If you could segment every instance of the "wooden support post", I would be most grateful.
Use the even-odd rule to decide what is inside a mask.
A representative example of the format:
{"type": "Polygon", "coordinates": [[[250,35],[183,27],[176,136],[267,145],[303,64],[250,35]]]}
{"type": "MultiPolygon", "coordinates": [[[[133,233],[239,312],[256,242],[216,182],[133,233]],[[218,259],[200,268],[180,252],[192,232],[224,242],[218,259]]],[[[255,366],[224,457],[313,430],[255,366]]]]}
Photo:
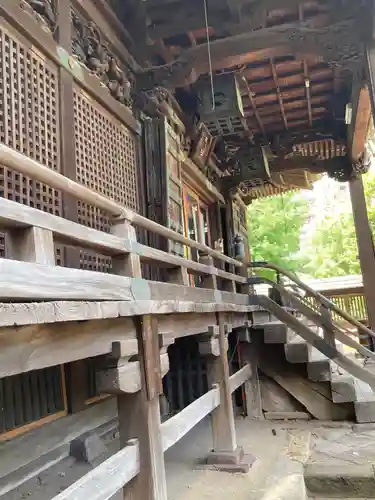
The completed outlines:
{"type": "Polygon", "coordinates": [[[202,336],[200,343],[200,353],[209,356],[208,367],[208,380],[211,385],[218,388],[220,392],[220,405],[212,412],[211,416],[213,440],[213,451],[207,456],[207,467],[217,470],[237,472],[248,472],[254,461],[253,456],[245,455],[242,448],[237,445],[233,406],[232,393],[230,385],[229,368],[227,352],[228,348],[228,341],[227,337],[229,328],[225,323],[223,315],[218,313],[218,324],[209,328],[208,334],[202,336]]]}
{"type": "MultiPolygon", "coordinates": [[[[217,279],[216,275],[207,275],[202,278],[201,286],[202,288],[217,289],[217,279]]],[[[213,256],[204,255],[200,255],[199,261],[203,264],[209,266],[214,267],[214,261],[212,257],[213,256]]]]}
{"type": "Polygon", "coordinates": [[[358,178],[350,181],[349,186],[352,205],[355,228],[358,246],[358,251],[363,281],[364,290],[366,298],[369,320],[369,325],[371,329],[375,329],[375,289],[374,285],[375,281],[375,254],[372,233],[368,217],[366,202],[363,185],[362,178],[358,178]]]}
{"type": "MultiPolygon", "coordinates": [[[[117,395],[118,405],[120,441],[122,447],[126,445],[130,438],[138,438],[139,442],[140,464],[140,472],[124,489],[124,500],[167,500],[167,495],[164,456],[162,445],[160,409],[159,397],[162,392],[162,375],[157,320],[150,316],[141,316],[134,318],[138,344],[138,356],[140,372],[140,390],[132,394],[122,392],[117,395]]],[[[138,278],[142,277],[141,266],[139,256],[134,254],[114,258],[114,269],[120,274],[138,278]]],[[[137,243],[135,230],[126,220],[115,224],[112,228],[112,233],[137,243]]]]}
{"type": "Polygon", "coordinates": [[[26,229],[15,229],[9,232],[7,240],[7,252],[12,259],[40,264],[51,265],[55,265],[55,258],[53,238],[52,232],[38,227],[31,227],[26,229]]]}
{"type": "Polygon", "coordinates": [[[245,341],[245,336],[243,335],[241,339],[240,348],[240,365],[243,366],[249,364],[251,368],[251,376],[244,384],[243,389],[245,404],[245,410],[246,416],[252,419],[263,419],[262,405],[260,387],[258,372],[258,365],[257,361],[259,338],[254,336],[250,337],[249,341],[245,341]]]}

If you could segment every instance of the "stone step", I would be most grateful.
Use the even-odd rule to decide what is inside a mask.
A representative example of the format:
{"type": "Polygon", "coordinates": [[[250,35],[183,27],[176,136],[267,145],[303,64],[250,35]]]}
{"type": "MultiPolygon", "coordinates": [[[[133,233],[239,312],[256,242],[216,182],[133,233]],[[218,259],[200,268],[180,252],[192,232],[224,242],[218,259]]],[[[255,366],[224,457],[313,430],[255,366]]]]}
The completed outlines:
{"type": "Polygon", "coordinates": [[[356,421],[359,423],[366,423],[375,422],[375,396],[374,392],[370,386],[364,382],[357,380],[355,381],[356,395],[356,401],[354,405],[356,421]]]}
{"type": "Polygon", "coordinates": [[[264,343],[269,344],[284,344],[288,342],[294,335],[294,333],[288,326],[283,323],[279,321],[273,321],[263,325],[262,327],[264,334],[264,343]]]}
{"type": "Polygon", "coordinates": [[[309,352],[312,346],[304,339],[300,335],[295,334],[285,345],[284,350],[285,348],[285,356],[288,362],[293,363],[307,363],[309,359],[309,352]]]}
{"type": "Polygon", "coordinates": [[[304,473],[305,484],[310,497],[327,498],[351,498],[355,499],[364,498],[375,498],[375,476],[372,464],[326,464],[310,464],[306,466],[304,473]]]}
{"type": "Polygon", "coordinates": [[[309,358],[307,366],[307,370],[308,378],[313,381],[318,382],[326,382],[331,380],[331,360],[314,347],[309,350],[309,358]]]}

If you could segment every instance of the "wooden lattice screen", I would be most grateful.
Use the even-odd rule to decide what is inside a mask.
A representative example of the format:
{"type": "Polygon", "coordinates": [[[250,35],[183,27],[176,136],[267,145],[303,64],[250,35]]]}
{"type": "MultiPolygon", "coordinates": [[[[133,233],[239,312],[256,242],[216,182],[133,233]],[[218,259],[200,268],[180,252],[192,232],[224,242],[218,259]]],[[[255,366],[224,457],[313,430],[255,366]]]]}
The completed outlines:
{"type": "MultiPolygon", "coordinates": [[[[42,16],[20,1],[7,9],[7,21],[1,16],[0,28],[0,141],[50,168],[78,181],[136,211],[141,211],[138,184],[136,123],[127,105],[117,99],[103,83],[100,72],[95,72],[75,53],[74,10],[80,10],[81,22],[92,28],[92,21],[74,1],[59,2],[67,11],[46,23],[42,16]],[[71,57],[69,68],[79,65],[79,79],[71,73],[60,56],[62,47],[71,57]]],[[[33,372],[0,379],[0,435],[47,417],[63,414],[66,410],[66,400],[62,397],[64,380],[60,367],[51,367],[39,373],[33,372]]],[[[64,196],[58,191],[0,166],[0,196],[61,216],[102,231],[109,231],[109,218],[98,210],[64,196]]],[[[68,250],[61,246],[56,246],[56,260],[59,265],[111,272],[111,259],[84,249],[68,250]]],[[[0,234],[0,257],[7,254],[6,234],[0,234]]],[[[112,49],[104,36],[98,35],[109,55],[112,49]]],[[[100,15],[96,12],[94,23],[101,21],[100,15]]],[[[96,11],[93,2],[89,12],[96,11]]],[[[102,27],[96,26],[96,34],[102,27]]],[[[115,54],[121,53],[117,46],[115,54]]]]}

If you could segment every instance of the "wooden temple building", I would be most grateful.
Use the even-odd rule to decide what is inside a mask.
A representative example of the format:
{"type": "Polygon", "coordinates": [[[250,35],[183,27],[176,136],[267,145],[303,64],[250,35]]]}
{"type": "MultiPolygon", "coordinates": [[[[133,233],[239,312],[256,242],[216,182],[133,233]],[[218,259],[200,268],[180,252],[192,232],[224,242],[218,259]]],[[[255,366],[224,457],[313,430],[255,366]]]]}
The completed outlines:
{"type": "MultiPolygon", "coordinates": [[[[352,335],[355,330],[369,339],[375,326],[375,256],[361,178],[368,168],[366,140],[375,104],[375,16],[373,0],[0,0],[0,495],[6,495],[43,466],[43,436],[59,431],[65,437],[49,449],[49,457],[62,441],[74,456],[87,457],[86,436],[113,419],[118,422],[120,450],[58,495],[55,500],[107,500],[123,489],[124,499],[167,500],[164,453],[210,413],[214,451],[207,450],[207,463],[220,469],[246,471],[250,463],[236,440],[234,417],[236,410],[247,416],[248,424],[264,415],[259,376],[277,377],[303,363],[308,394],[303,407],[315,418],[375,422],[375,375],[366,367],[375,354],[352,335]],[[270,263],[251,263],[246,207],[253,199],[308,188],[325,172],[339,182],[349,182],[369,321],[360,321],[294,276],[285,273],[303,293],[298,295],[278,278],[284,273],[270,263]],[[254,267],[271,267],[277,275],[270,296],[254,294],[254,267]],[[338,348],[340,343],[359,352],[356,360],[338,348]],[[324,405],[312,385],[324,382],[324,405]],[[30,439],[27,454],[11,453],[30,439]],[[83,426],[69,439],[73,420],[83,426]],[[116,413],[107,414],[111,403],[116,413]],[[334,385],[346,388],[339,394],[334,385]]],[[[300,401],[286,374],[280,386],[300,401]]]]}

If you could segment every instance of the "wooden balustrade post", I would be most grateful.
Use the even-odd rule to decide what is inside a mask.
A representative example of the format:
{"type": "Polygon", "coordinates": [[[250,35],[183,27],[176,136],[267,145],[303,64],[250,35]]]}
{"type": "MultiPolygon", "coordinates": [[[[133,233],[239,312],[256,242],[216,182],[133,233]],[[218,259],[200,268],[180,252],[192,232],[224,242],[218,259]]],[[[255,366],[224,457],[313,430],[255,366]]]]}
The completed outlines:
{"type": "MultiPolygon", "coordinates": [[[[165,371],[160,360],[160,350],[157,321],[155,317],[147,316],[134,316],[134,323],[137,336],[140,385],[139,391],[132,394],[121,392],[117,395],[118,405],[120,441],[121,446],[125,446],[129,439],[137,438],[139,442],[140,464],[140,472],[124,489],[124,500],[167,500],[167,494],[164,457],[162,443],[160,409],[159,397],[162,392],[162,376],[165,371]]],[[[142,278],[141,266],[139,256],[130,252],[130,254],[113,258],[113,269],[119,274],[136,278],[142,278]]],[[[112,229],[112,233],[120,237],[128,239],[136,245],[136,236],[135,229],[126,221],[122,221],[115,224],[112,229]]]]}
{"type": "MultiPolygon", "coordinates": [[[[208,376],[209,384],[220,388],[220,405],[212,412],[211,417],[213,440],[213,451],[207,456],[207,466],[217,470],[244,472],[248,472],[253,462],[253,457],[244,454],[243,448],[237,446],[232,396],[229,379],[228,346],[228,334],[231,328],[226,322],[223,313],[217,313],[217,325],[209,327],[208,334],[202,335],[199,344],[200,354],[209,356],[208,369],[208,376]]],[[[216,275],[206,276],[202,286],[217,289],[216,275]]],[[[213,267],[213,260],[211,256],[203,256],[204,263],[213,267]]]]}
{"type": "Polygon", "coordinates": [[[323,329],[323,336],[325,341],[331,345],[335,347],[335,337],[333,329],[332,313],[330,309],[329,309],[324,305],[322,304],[320,308],[320,314],[321,314],[324,326],[323,329]]]}

